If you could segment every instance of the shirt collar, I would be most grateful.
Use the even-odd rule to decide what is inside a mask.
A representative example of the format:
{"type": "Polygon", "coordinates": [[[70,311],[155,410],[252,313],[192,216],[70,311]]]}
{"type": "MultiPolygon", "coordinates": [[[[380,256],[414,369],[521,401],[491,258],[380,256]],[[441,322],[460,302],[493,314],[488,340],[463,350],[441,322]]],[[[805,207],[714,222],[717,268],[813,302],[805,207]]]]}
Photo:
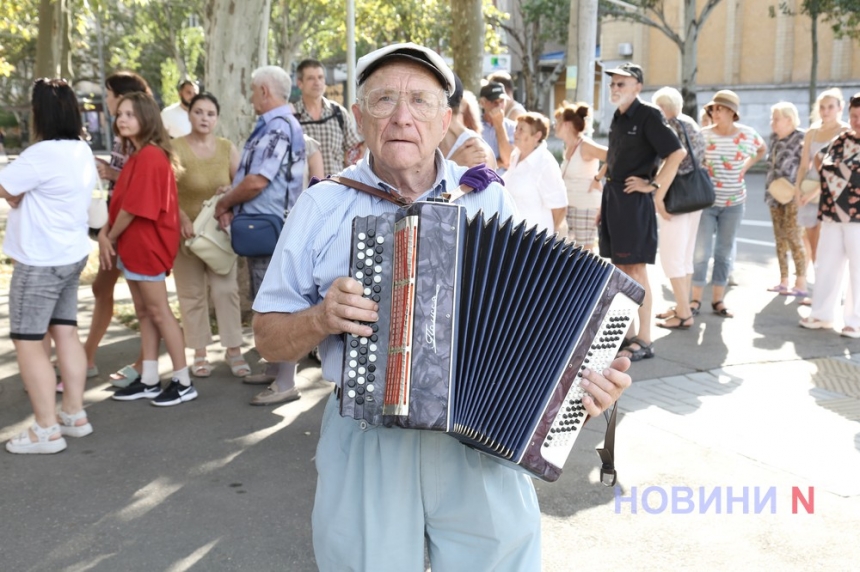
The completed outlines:
{"type": "Polygon", "coordinates": [[[638,96],[637,96],[628,108],[624,113],[620,113],[616,109],[616,115],[624,115],[628,117],[632,117],[635,112],[641,104],[641,101],[638,96]]]}
{"type": "MultiPolygon", "coordinates": [[[[447,182],[445,176],[445,160],[441,152],[437,147],[434,154],[434,160],[436,171],[436,177],[433,185],[416,200],[421,200],[433,196],[438,196],[446,191],[447,182]]],[[[373,170],[372,166],[374,159],[373,155],[368,155],[366,172],[371,180],[373,185],[390,194],[400,196],[399,191],[378,177],[373,170]]]]}
{"type": "Polygon", "coordinates": [[[288,115],[292,115],[292,112],[290,106],[285,104],[286,105],[279,106],[267,112],[260,116],[259,115],[258,124],[262,123],[263,124],[267,123],[276,117],[288,115]]]}

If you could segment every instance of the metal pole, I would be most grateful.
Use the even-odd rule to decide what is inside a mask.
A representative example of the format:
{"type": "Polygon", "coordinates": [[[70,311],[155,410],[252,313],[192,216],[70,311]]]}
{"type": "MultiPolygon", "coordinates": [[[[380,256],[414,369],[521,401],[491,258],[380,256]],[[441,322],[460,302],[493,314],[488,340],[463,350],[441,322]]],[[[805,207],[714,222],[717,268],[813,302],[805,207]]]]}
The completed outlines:
{"type": "Polygon", "coordinates": [[[355,101],[355,91],[356,87],[355,68],[356,57],[355,50],[355,0],[346,0],[347,6],[347,36],[346,40],[347,44],[347,85],[345,107],[349,110],[355,101]]]}

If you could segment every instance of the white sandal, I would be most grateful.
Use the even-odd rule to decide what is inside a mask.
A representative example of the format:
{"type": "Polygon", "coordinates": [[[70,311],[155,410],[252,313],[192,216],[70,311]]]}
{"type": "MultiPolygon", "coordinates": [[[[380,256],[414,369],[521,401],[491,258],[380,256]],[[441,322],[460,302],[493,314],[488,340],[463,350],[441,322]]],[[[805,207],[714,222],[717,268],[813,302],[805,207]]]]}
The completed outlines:
{"type": "Polygon", "coordinates": [[[49,438],[60,431],[60,427],[56,424],[46,428],[43,428],[34,422],[31,427],[32,431],[37,438],[36,442],[31,441],[29,431],[25,430],[17,436],[13,438],[6,443],[7,452],[19,454],[51,454],[60,452],[67,448],[67,443],[63,437],[53,440],[49,438]]]}
{"type": "Polygon", "coordinates": [[[78,437],[83,437],[93,433],[93,426],[88,422],[82,425],[75,425],[81,419],[87,419],[87,412],[83,409],[76,414],[70,415],[61,410],[57,413],[61,422],[60,427],[60,431],[63,436],[78,437]]]}

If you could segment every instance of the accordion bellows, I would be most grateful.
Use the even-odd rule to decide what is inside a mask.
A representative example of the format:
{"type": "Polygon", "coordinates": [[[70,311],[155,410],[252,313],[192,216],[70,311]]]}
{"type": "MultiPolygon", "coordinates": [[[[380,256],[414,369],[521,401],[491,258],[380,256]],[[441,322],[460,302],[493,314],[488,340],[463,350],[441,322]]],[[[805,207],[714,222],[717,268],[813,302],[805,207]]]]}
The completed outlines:
{"type": "Polygon", "coordinates": [[[472,447],[518,465],[541,479],[556,481],[586,418],[578,381],[585,367],[601,370],[613,361],[634,313],[645,297],[642,287],[612,265],[584,249],[529,226],[480,213],[468,221],[464,207],[442,202],[418,202],[395,213],[354,218],[350,275],[364,284],[364,295],[379,302],[379,321],[370,325],[375,331],[369,338],[346,335],[340,415],[379,425],[444,431],[472,447]]]}

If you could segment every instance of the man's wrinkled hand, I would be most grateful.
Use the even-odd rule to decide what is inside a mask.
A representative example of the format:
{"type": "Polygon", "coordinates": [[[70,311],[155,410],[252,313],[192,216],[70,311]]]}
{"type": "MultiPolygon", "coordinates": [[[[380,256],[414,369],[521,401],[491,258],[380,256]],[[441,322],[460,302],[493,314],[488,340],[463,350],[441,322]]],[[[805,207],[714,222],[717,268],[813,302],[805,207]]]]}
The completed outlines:
{"type": "Polygon", "coordinates": [[[372,300],[363,297],[363,287],[361,283],[349,277],[340,277],[333,282],[320,306],[321,312],[322,328],[326,335],[348,333],[357,336],[370,336],[373,332],[370,326],[364,325],[358,322],[376,322],[378,318],[378,304],[372,300]]]}
{"type": "Polygon", "coordinates": [[[624,390],[630,386],[632,382],[631,377],[625,373],[629,368],[631,364],[630,360],[624,356],[615,359],[609,367],[601,372],[596,372],[589,369],[583,371],[583,378],[579,386],[588,394],[582,398],[583,405],[590,416],[594,417],[611,407],[618,399],[624,390]]]}

